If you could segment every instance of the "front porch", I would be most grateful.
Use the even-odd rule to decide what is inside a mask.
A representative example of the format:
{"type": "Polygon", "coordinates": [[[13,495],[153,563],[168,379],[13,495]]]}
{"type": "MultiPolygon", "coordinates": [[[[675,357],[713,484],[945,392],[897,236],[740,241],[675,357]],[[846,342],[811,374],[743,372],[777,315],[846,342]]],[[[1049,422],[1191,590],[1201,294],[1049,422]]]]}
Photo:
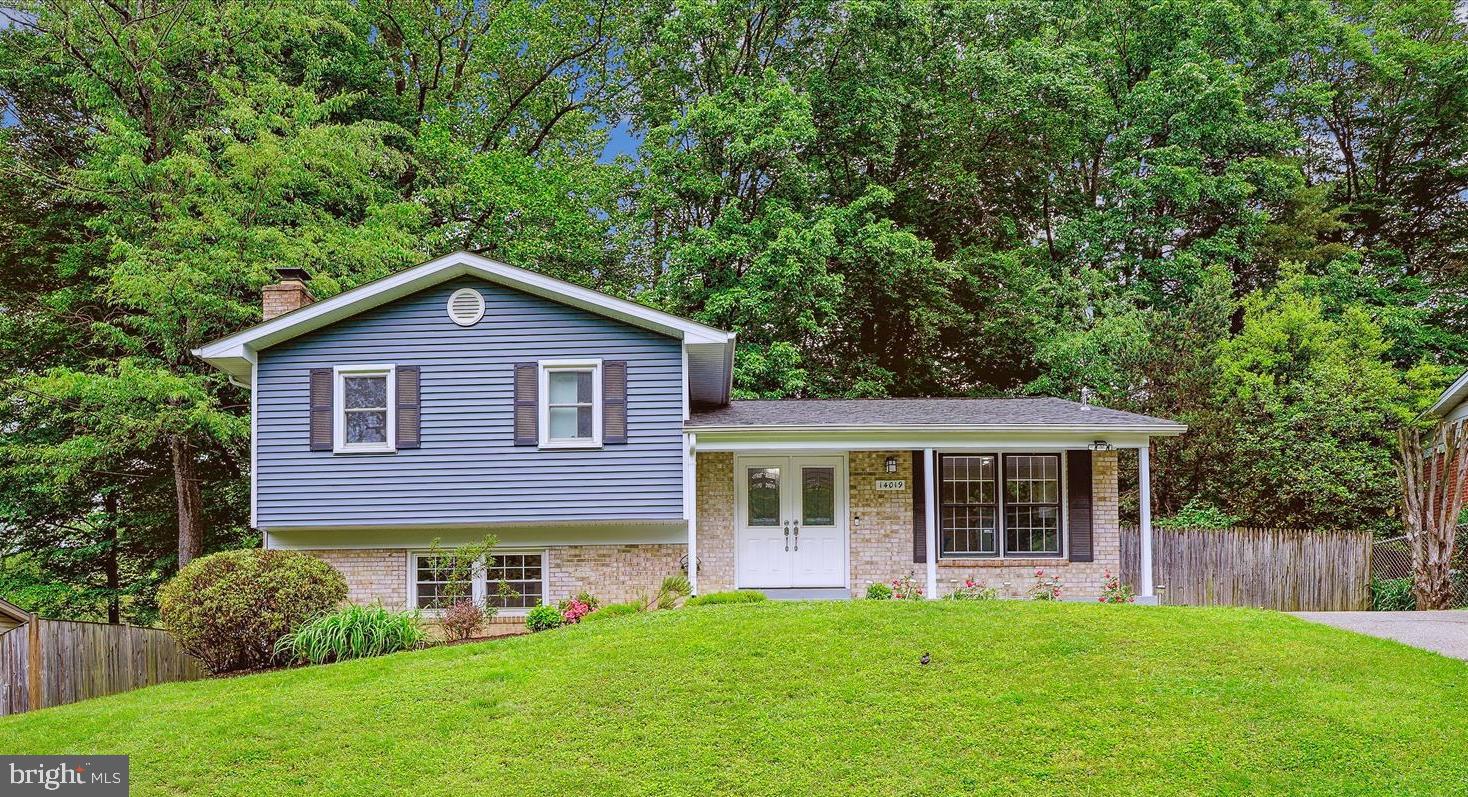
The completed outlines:
{"type": "MultiPolygon", "coordinates": [[[[1107,575],[1121,572],[1117,493],[1118,453],[1113,446],[1078,441],[1070,446],[994,442],[921,448],[758,448],[709,439],[701,444],[689,434],[688,474],[690,518],[689,551],[700,567],[690,577],[698,593],[757,588],[771,594],[861,597],[871,583],[913,577],[929,597],[945,596],[970,580],[1013,598],[1028,595],[1038,568],[1060,579],[1065,599],[1096,600],[1107,575]],[[1004,523],[1028,516],[1056,516],[1054,541],[1032,528],[1024,532],[1043,541],[1044,553],[1013,552],[1005,542],[1029,542],[1004,523]],[[954,498],[954,471],[959,466],[993,466],[985,478],[965,479],[965,487],[982,493],[994,506],[964,506],[954,498]],[[1001,492],[1016,495],[1017,472],[1029,482],[1049,481],[1039,491],[1049,504],[1023,507],[1007,506],[1001,492]],[[983,524],[964,515],[983,514],[983,524]]],[[[1142,485],[1148,484],[1146,447],[1138,445],[1142,485]]],[[[1147,583],[1138,601],[1147,603],[1152,591],[1147,583]]],[[[1151,519],[1144,512],[1141,521],[1149,529],[1151,519]]]]}

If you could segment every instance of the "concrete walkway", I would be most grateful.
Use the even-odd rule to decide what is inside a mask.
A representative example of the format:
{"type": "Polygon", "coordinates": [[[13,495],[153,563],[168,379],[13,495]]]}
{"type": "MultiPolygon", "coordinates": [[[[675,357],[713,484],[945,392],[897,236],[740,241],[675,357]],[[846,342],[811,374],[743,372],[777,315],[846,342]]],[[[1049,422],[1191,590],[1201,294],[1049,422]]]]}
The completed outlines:
{"type": "Polygon", "coordinates": [[[1440,653],[1447,656],[1468,660],[1468,611],[1412,611],[1390,612],[1349,611],[1345,612],[1294,612],[1297,617],[1368,635],[1395,640],[1405,644],[1440,653]]]}

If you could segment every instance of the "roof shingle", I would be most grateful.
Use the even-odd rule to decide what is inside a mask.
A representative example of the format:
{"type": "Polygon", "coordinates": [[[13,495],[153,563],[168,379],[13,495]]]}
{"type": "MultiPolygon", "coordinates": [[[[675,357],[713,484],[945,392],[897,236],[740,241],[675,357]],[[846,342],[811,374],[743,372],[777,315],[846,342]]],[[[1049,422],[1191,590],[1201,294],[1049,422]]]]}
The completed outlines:
{"type": "Polygon", "coordinates": [[[723,407],[694,412],[686,425],[691,428],[738,427],[967,426],[1034,426],[1038,428],[1057,426],[1111,427],[1116,429],[1173,427],[1179,432],[1186,428],[1174,421],[1055,398],[1013,398],[991,399],[959,398],[916,398],[912,399],[875,399],[769,400],[734,401],[723,407]]]}

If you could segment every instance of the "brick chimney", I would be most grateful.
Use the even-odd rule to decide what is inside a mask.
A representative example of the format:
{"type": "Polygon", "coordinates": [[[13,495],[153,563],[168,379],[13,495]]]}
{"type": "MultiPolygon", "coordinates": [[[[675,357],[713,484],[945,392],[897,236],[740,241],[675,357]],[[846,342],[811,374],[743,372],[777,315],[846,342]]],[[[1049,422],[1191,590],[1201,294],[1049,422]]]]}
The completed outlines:
{"type": "Polygon", "coordinates": [[[275,271],[279,279],[276,283],[265,286],[262,291],[263,307],[263,319],[268,320],[308,305],[314,302],[314,297],[305,283],[311,278],[306,269],[292,268],[280,268],[275,271]]]}

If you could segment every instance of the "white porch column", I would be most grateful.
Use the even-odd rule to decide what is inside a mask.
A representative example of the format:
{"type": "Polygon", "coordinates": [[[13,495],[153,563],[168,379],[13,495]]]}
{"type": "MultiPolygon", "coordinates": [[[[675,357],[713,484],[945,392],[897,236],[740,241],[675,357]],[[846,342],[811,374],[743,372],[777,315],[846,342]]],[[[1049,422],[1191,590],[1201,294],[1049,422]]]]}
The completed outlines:
{"type": "Polygon", "coordinates": [[[688,578],[691,595],[698,595],[697,503],[696,435],[686,432],[684,442],[683,495],[684,515],[687,525],[688,578]]]}
{"type": "Polygon", "coordinates": [[[930,600],[938,598],[937,559],[937,513],[934,498],[940,492],[935,488],[934,459],[934,449],[923,449],[923,457],[924,489],[928,492],[924,499],[926,539],[926,562],[927,578],[926,594],[930,600]]]}
{"type": "Polygon", "coordinates": [[[1138,449],[1139,487],[1139,593],[1137,597],[1137,603],[1154,604],[1158,602],[1154,593],[1153,574],[1153,540],[1151,519],[1150,462],[1150,440],[1138,449]]]}

